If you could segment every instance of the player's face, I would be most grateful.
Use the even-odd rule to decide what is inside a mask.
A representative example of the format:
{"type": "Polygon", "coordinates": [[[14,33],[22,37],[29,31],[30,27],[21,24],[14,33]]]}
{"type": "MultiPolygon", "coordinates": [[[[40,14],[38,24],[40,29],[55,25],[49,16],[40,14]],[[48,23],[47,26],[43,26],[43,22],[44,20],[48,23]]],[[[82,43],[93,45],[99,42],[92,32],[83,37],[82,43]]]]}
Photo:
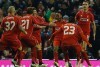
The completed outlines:
{"type": "Polygon", "coordinates": [[[33,13],[33,15],[37,15],[38,14],[36,10],[34,10],[33,13]]]}
{"type": "Polygon", "coordinates": [[[61,14],[56,14],[55,17],[56,20],[61,20],[62,17],[61,14]]]}
{"type": "Polygon", "coordinates": [[[83,4],[83,9],[88,9],[89,5],[87,2],[83,2],[82,6],[83,4]]]}
{"type": "Polygon", "coordinates": [[[53,18],[55,18],[55,13],[52,13],[51,16],[53,18]]]}

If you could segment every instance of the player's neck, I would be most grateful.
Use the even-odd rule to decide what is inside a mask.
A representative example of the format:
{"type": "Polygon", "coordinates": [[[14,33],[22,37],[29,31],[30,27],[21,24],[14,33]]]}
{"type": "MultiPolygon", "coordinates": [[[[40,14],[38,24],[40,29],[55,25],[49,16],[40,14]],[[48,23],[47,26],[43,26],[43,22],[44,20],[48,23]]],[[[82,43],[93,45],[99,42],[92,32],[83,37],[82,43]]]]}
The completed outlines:
{"type": "Polygon", "coordinates": [[[83,9],[84,12],[88,12],[88,9],[83,9]]]}
{"type": "Polygon", "coordinates": [[[39,15],[34,15],[36,17],[39,15]]]}
{"type": "Polygon", "coordinates": [[[16,14],[12,13],[8,13],[8,16],[14,16],[16,14]]]}

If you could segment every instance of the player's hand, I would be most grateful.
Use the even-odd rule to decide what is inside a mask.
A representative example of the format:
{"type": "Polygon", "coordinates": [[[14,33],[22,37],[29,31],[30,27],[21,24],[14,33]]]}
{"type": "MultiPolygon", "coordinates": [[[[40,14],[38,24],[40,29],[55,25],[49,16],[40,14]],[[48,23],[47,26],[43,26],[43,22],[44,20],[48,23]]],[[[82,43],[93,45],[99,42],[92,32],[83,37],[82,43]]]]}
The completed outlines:
{"type": "Polygon", "coordinates": [[[50,25],[48,26],[56,26],[56,24],[52,22],[48,24],[50,25]]]}
{"type": "Polygon", "coordinates": [[[40,27],[43,29],[47,27],[45,26],[40,27]]]}
{"type": "Polygon", "coordinates": [[[27,34],[26,30],[25,33],[26,34],[27,34]]]}
{"type": "Polygon", "coordinates": [[[38,50],[41,50],[41,46],[42,45],[38,44],[36,46],[38,50]]]}
{"type": "Polygon", "coordinates": [[[91,43],[89,46],[90,47],[92,47],[91,43]]]}

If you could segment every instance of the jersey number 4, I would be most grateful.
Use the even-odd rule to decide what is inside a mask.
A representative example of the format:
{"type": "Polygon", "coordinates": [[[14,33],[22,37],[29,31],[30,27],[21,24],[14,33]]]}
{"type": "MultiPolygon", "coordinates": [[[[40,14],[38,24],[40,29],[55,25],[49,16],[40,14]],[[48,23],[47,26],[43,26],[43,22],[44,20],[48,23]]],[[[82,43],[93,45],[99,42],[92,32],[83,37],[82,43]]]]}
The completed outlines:
{"type": "Polygon", "coordinates": [[[75,32],[75,27],[73,26],[64,26],[64,35],[73,35],[75,32]]]}
{"type": "Polygon", "coordinates": [[[13,29],[15,25],[15,22],[13,21],[9,22],[5,22],[6,26],[5,30],[8,31],[13,29]]]}

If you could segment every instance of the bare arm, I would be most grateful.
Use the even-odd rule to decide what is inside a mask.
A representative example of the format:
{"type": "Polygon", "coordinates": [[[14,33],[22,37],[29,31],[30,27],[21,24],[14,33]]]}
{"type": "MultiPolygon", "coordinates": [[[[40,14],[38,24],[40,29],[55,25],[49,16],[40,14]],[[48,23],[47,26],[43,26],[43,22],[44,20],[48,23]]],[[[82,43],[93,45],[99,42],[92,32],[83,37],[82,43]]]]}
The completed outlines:
{"type": "Polygon", "coordinates": [[[92,25],[93,33],[94,40],[95,40],[96,32],[96,25],[94,21],[93,21],[92,25]]]}
{"type": "Polygon", "coordinates": [[[20,31],[24,33],[24,34],[28,34],[27,33],[24,28],[20,25],[19,27],[20,31]]]}
{"type": "Polygon", "coordinates": [[[50,38],[50,42],[54,37],[54,36],[58,34],[59,33],[63,32],[62,28],[62,26],[59,30],[54,32],[50,38]]]}
{"type": "Polygon", "coordinates": [[[40,25],[34,24],[34,27],[42,29],[43,29],[47,26],[42,26],[40,25]]]}

